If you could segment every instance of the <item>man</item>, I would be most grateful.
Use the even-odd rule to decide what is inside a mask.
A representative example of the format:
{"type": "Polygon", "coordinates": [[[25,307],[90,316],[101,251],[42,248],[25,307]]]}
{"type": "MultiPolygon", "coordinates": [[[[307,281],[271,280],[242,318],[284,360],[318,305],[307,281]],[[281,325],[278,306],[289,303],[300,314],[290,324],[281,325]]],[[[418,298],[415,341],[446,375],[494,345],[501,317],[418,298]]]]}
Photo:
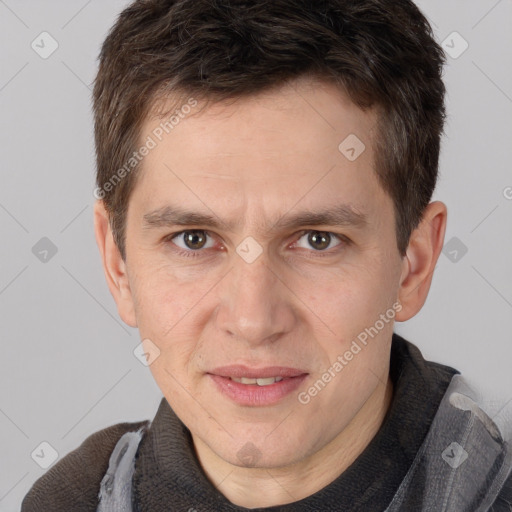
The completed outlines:
{"type": "Polygon", "coordinates": [[[423,307],[443,243],[447,214],[444,203],[430,202],[435,186],[444,116],[443,54],[422,14],[410,0],[310,1],[148,0],[135,2],[124,10],[103,45],[94,93],[97,176],[95,230],[108,284],[124,322],[139,330],[150,369],[164,396],[153,421],[116,425],[94,434],[41,478],[25,498],[22,511],[240,511],[249,509],[292,511],[457,511],[512,510],[510,433],[486,414],[456,369],[424,360],[416,346],[393,333],[394,321],[407,321],[423,307]]]}

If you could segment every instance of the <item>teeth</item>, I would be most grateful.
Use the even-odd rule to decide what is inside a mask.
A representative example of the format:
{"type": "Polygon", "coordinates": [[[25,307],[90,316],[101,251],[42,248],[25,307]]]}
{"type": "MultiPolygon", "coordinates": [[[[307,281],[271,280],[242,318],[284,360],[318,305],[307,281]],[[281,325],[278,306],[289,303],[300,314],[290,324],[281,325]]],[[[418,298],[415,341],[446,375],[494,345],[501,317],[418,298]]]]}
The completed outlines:
{"type": "Polygon", "coordinates": [[[272,377],[268,378],[260,378],[256,379],[258,385],[260,386],[264,386],[272,384],[276,382],[276,378],[275,377],[272,377]]]}
{"type": "Polygon", "coordinates": [[[252,385],[256,384],[260,386],[264,386],[272,384],[280,381],[284,379],[278,375],[277,377],[261,378],[247,378],[243,377],[241,378],[230,377],[233,381],[244,384],[252,384],[252,385]]]}

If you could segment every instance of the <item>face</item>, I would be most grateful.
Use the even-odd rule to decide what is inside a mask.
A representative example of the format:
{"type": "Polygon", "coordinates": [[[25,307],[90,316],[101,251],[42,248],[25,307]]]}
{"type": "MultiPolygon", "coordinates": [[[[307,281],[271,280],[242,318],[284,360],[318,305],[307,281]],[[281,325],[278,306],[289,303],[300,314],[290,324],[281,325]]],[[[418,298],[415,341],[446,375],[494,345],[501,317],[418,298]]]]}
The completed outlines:
{"type": "Polygon", "coordinates": [[[149,118],[142,131],[142,141],[149,136],[157,143],[142,160],[142,170],[129,202],[126,227],[126,271],[130,305],[119,308],[125,321],[138,327],[149,351],[157,355],[149,368],[173,410],[191,431],[196,443],[202,443],[225,461],[239,466],[278,467],[298,462],[323,448],[345,429],[387,375],[390,344],[403,264],[397,249],[393,204],[376,179],[372,146],[376,120],[374,112],[362,112],[333,86],[302,80],[276,91],[227,104],[213,104],[202,110],[194,107],[161,141],[155,136],[162,119],[149,118]]]}

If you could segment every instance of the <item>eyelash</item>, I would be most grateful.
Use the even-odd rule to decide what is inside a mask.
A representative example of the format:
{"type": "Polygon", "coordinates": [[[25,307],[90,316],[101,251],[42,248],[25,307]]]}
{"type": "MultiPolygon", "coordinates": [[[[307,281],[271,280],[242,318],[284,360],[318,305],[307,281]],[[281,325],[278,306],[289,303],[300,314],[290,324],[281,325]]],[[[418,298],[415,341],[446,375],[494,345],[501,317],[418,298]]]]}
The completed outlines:
{"type": "MultiPolygon", "coordinates": [[[[341,246],[341,248],[350,244],[351,240],[344,235],[328,231],[323,231],[310,229],[301,231],[295,243],[305,235],[312,232],[325,233],[333,236],[338,239],[340,243],[330,250],[318,251],[313,250],[309,251],[316,255],[312,257],[322,257],[329,256],[333,254],[331,251],[341,246]]],[[[180,256],[190,258],[190,257],[194,258],[201,257],[202,250],[185,250],[176,246],[172,241],[175,238],[188,232],[198,231],[204,233],[208,236],[212,237],[212,235],[209,231],[203,230],[197,230],[191,229],[189,230],[185,230],[173,233],[165,237],[164,242],[173,244],[176,248],[172,249],[180,256]]]]}

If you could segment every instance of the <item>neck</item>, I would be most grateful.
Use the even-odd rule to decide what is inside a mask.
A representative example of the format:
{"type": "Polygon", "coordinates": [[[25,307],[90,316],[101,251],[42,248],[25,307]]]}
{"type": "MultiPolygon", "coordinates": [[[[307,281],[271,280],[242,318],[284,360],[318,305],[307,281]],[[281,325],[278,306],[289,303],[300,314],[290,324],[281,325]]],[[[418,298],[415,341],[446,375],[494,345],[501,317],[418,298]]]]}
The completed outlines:
{"type": "Polygon", "coordinates": [[[366,448],[380,428],[391,403],[393,392],[393,386],[389,376],[387,382],[379,385],[344,430],[339,433],[331,442],[299,463],[279,468],[242,468],[231,464],[220,458],[205,444],[194,436],[194,444],[199,461],[208,478],[230,502],[242,507],[251,508],[278,506],[301,500],[317,492],[332,482],[346,470],[366,448]]]}

